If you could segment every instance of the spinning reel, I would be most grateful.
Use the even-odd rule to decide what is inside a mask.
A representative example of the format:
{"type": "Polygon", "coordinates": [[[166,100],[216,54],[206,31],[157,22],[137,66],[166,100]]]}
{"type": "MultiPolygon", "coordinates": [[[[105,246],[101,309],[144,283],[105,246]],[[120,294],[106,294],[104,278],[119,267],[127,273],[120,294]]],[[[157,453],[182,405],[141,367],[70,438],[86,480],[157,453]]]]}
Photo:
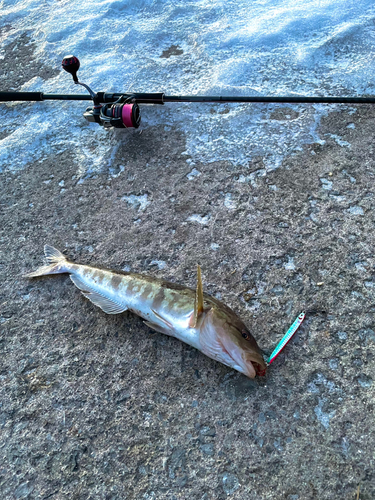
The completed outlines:
{"type": "Polygon", "coordinates": [[[80,67],[80,63],[77,57],[70,55],[64,57],[62,64],[63,69],[72,75],[74,83],[83,86],[89,93],[94,103],[94,107],[88,107],[83,114],[84,118],[89,122],[95,122],[107,128],[111,127],[120,128],[139,128],[141,119],[140,109],[136,101],[135,96],[130,95],[121,95],[118,99],[113,102],[103,104],[100,100],[99,95],[93,92],[89,86],[79,81],[77,76],[77,72],[80,67]]]}

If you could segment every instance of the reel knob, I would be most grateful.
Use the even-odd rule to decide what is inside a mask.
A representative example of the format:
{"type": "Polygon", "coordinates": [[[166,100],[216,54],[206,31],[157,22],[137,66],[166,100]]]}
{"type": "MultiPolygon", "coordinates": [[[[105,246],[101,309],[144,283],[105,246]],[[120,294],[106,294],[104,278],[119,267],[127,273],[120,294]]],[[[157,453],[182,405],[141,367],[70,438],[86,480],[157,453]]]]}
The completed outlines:
{"type": "Polygon", "coordinates": [[[79,83],[78,82],[77,72],[80,67],[80,63],[78,58],[72,55],[68,55],[63,58],[62,62],[62,66],[64,70],[71,74],[75,83],[79,83]]]}

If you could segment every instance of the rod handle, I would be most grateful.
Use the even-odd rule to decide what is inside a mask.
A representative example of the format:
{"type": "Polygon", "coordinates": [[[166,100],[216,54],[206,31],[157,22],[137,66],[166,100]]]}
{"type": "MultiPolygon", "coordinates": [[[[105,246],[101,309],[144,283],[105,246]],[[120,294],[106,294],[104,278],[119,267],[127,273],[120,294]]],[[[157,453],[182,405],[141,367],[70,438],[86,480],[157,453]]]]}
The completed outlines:
{"type": "Polygon", "coordinates": [[[0,92],[0,102],[21,101],[42,101],[44,100],[42,92],[0,92]]]}

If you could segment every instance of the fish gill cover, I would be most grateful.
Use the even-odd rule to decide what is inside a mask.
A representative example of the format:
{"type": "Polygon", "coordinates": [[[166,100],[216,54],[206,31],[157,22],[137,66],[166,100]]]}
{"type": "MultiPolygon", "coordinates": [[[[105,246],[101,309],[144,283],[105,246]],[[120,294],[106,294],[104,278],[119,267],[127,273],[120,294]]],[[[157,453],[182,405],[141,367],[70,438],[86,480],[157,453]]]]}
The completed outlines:
{"type": "MultiPolygon", "coordinates": [[[[73,53],[81,59],[80,79],[95,90],[149,92],[163,91],[167,94],[248,95],[305,95],[350,96],[374,94],[374,32],[375,6],[372,0],[353,1],[323,0],[235,0],[168,1],[146,0],[129,1],[93,0],[78,2],[71,0],[39,2],[35,0],[11,1],[4,0],[1,4],[2,18],[0,28],[1,58],[10,58],[9,48],[22,36],[33,48],[33,57],[56,70],[51,78],[35,77],[14,89],[50,93],[81,93],[67,74],[60,70],[60,60],[68,53],[73,53]]],[[[183,131],[186,139],[186,153],[194,161],[212,162],[223,159],[246,167],[253,156],[263,156],[267,171],[277,168],[286,157],[300,150],[303,144],[325,142],[316,132],[320,119],[338,105],[196,104],[170,103],[163,106],[142,106],[143,128],[154,126],[183,131]]],[[[20,169],[49,155],[69,151],[81,174],[98,171],[111,162],[120,141],[126,141],[126,135],[136,131],[106,131],[94,124],[89,124],[82,118],[87,102],[50,102],[2,104],[0,108],[3,131],[0,135],[0,169],[20,169]]],[[[12,69],[14,78],[19,70],[16,57],[12,69]]],[[[344,107],[348,113],[355,113],[355,107],[344,107]]]]}

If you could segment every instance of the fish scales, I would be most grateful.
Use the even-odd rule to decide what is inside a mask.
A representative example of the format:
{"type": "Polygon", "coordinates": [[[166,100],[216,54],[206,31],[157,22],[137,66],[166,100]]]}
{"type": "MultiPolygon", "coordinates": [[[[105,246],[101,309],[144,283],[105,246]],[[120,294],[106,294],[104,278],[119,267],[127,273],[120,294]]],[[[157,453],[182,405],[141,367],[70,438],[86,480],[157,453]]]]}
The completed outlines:
{"type": "Polygon", "coordinates": [[[73,282],[91,302],[109,314],[116,314],[128,310],[142,317],[148,326],[167,335],[173,336],[198,349],[208,356],[253,378],[256,374],[265,375],[266,365],[256,341],[242,321],[228,306],[203,292],[200,269],[198,265],[198,281],[196,290],[184,286],[141,274],[122,273],[69,262],[64,255],[53,247],[46,245],[44,249],[48,264],[29,274],[29,278],[50,274],[68,273],[73,282]]]}
{"type": "Polygon", "coordinates": [[[151,279],[142,275],[130,273],[120,274],[107,270],[101,270],[88,266],[66,263],[66,272],[78,277],[87,287],[87,291],[92,290],[121,305],[125,310],[129,310],[147,320],[164,327],[155,311],[169,323],[180,321],[188,328],[189,317],[193,314],[195,294],[194,290],[176,287],[171,283],[155,278],[151,279]]]}

